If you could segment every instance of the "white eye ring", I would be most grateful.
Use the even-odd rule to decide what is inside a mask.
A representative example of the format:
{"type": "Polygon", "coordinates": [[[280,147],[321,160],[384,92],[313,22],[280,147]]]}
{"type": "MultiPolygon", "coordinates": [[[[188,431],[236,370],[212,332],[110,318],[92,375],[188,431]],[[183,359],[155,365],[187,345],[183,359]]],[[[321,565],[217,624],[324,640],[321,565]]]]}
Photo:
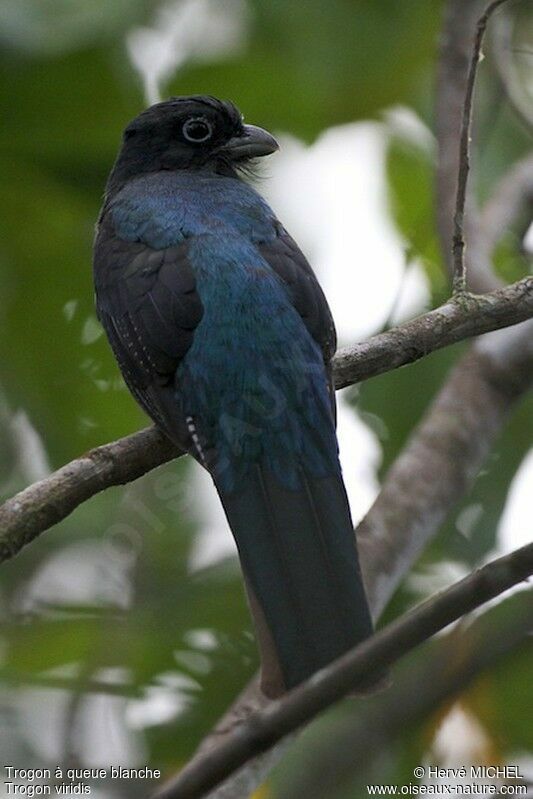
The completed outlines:
{"type": "Polygon", "coordinates": [[[213,130],[211,123],[204,117],[192,117],[185,122],[182,128],[183,135],[186,140],[192,143],[202,143],[208,140],[212,136],[213,130]]]}

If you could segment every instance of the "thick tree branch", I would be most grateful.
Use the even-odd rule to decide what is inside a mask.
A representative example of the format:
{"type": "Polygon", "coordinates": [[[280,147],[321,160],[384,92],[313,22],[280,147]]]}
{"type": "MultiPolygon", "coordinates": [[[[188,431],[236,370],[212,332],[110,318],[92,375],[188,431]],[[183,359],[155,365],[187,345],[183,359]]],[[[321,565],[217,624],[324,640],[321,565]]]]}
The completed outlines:
{"type": "Polygon", "coordinates": [[[305,684],[251,717],[228,736],[227,740],[203,758],[203,763],[187,766],[176,779],[156,794],[157,799],[198,799],[250,759],[271,747],[286,735],[299,728],[333,703],[389,666],[406,653],[452,622],[529,577],[533,572],[533,543],[490,563],[401,617],[315,676],[305,684]]]}
{"type": "Polygon", "coordinates": [[[395,588],[404,577],[453,507],[472,485],[506,419],[514,403],[531,385],[533,378],[533,347],[524,344],[524,351],[514,356],[512,352],[502,355],[488,347],[483,351],[479,345],[464,356],[451,372],[450,376],[390,470],[374,504],[356,530],[365,583],[374,615],[379,615],[395,588]]]}
{"type": "Polygon", "coordinates": [[[125,484],[137,478],[153,468],[182,454],[167,438],[154,427],[149,427],[134,434],[97,448],[64,466],[48,477],[24,489],[0,507],[0,562],[13,556],[42,532],[65,518],[79,505],[95,494],[111,486],[125,484]]]}
{"type": "MultiPolygon", "coordinates": [[[[182,454],[166,437],[152,427],[93,450],[63,467],[47,478],[22,491],[0,507],[0,561],[10,558],[42,532],[63,519],[88,498],[110,486],[127,483],[159,465],[182,454]]],[[[433,351],[469,337],[511,325],[533,317],[533,278],[529,277],[509,286],[486,295],[464,297],[460,300],[451,300],[439,308],[359,344],[339,351],[334,362],[336,388],[341,388],[414,361],[433,351]]]]}
{"type": "Polygon", "coordinates": [[[459,299],[452,299],[438,308],[354,346],[342,349],[335,357],[335,384],[337,389],[362,381],[414,361],[436,350],[465,339],[499,328],[509,326],[508,318],[512,315],[517,323],[533,316],[533,277],[527,277],[515,284],[484,295],[466,295],[459,299]]]}
{"type": "Polygon", "coordinates": [[[276,795],[280,799],[321,799],[338,794],[339,790],[347,788],[357,774],[368,773],[369,765],[412,727],[438,711],[443,704],[460,695],[481,673],[490,668],[501,658],[518,649],[533,653],[533,590],[525,590],[514,594],[472,621],[455,626],[452,631],[422,650],[416,658],[412,657],[395,671],[394,682],[389,690],[372,701],[358,706],[356,712],[340,719],[336,727],[319,745],[315,744],[312,759],[308,760],[307,767],[287,784],[277,788],[276,795]]]}

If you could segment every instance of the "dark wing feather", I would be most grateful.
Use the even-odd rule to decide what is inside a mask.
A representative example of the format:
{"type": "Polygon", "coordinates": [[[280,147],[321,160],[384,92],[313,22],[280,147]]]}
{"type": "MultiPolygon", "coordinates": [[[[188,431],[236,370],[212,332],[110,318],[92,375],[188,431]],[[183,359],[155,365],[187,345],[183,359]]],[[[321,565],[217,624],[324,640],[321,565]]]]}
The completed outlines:
{"type": "Polygon", "coordinates": [[[95,245],[94,265],[97,313],[106,332],[120,369],[130,390],[147,413],[173,438],[183,439],[183,420],[178,418],[174,386],[175,375],[181,361],[191,345],[195,328],[202,318],[203,310],[187,255],[187,242],[158,251],[138,242],[127,242],[116,237],[110,224],[104,219],[99,229],[95,245]]]}
{"type": "Polygon", "coordinates": [[[259,249],[263,257],[286,285],[291,301],[301,317],[309,332],[321,348],[329,382],[333,408],[335,413],[335,402],[331,362],[336,349],[337,340],[333,319],[326,298],[310,265],[292,237],[280,226],[277,238],[260,244],[259,249]]]}
{"type": "Polygon", "coordinates": [[[259,245],[261,254],[287,286],[292,303],[302,318],[307,328],[322,349],[325,363],[328,368],[336,348],[336,335],[333,319],[327,301],[315,275],[307,260],[293,239],[285,230],[281,229],[277,237],[259,245]]]}

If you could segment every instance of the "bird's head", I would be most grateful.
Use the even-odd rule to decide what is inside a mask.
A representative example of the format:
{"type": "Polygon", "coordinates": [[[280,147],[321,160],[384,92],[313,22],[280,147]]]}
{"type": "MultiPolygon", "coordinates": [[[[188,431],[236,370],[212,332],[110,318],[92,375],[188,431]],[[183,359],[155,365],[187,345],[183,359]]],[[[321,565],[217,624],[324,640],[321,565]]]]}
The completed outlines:
{"type": "Polygon", "coordinates": [[[116,186],[139,174],[163,170],[198,169],[208,170],[222,174],[236,175],[238,170],[255,158],[272,153],[278,149],[277,141],[266,131],[256,126],[244,124],[242,115],[232,103],[207,96],[190,96],[173,98],[151,106],[128,124],[124,132],[122,146],[110,177],[110,186],[116,186]]]}

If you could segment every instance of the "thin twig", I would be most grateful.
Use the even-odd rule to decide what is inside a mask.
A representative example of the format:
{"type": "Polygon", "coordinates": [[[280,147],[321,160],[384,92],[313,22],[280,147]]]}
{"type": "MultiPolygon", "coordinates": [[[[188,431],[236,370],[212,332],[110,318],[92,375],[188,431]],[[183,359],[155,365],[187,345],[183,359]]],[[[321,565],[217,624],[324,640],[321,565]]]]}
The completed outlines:
{"type": "Polygon", "coordinates": [[[459,159],[459,165],[456,200],[453,223],[452,257],[453,261],[453,294],[466,291],[466,272],[464,254],[465,247],[464,232],[464,217],[466,194],[470,164],[469,159],[469,150],[473,97],[478,65],[480,58],[483,39],[489,18],[497,8],[509,0],[493,0],[479,19],[476,28],[476,34],[469,67],[463,109],[460,138],[459,159]]]}
{"type": "Polygon", "coordinates": [[[363,685],[411,650],[457,619],[533,575],[533,544],[529,544],[488,564],[446,590],[426,601],[391,624],[316,675],[306,683],[252,716],[230,735],[225,742],[205,756],[201,764],[192,764],[184,769],[176,779],[155,794],[155,799],[198,799],[253,757],[267,750],[288,734],[299,728],[359,685],[363,685]]]}
{"type": "MultiPolygon", "coordinates": [[[[132,481],[146,472],[183,453],[160,432],[152,427],[95,449],[66,465],[48,477],[23,490],[0,506],[0,562],[9,559],[40,534],[66,517],[80,504],[106,488],[132,481]]],[[[337,389],[353,384],[415,361],[436,350],[470,337],[519,323],[533,317],[533,276],[486,295],[463,295],[460,300],[453,299],[438,308],[357,345],[340,350],[334,358],[335,385],[337,389]]]]}
{"type": "MultiPolygon", "coordinates": [[[[435,131],[437,142],[437,160],[435,176],[435,219],[444,261],[452,282],[453,276],[453,258],[452,253],[453,221],[456,202],[460,133],[470,58],[477,22],[486,5],[486,0],[445,0],[443,22],[439,40],[435,93],[435,131]]],[[[464,234],[469,245],[465,253],[469,287],[480,294],[500,287],[493,277],[491,264],[486,274],[479,275],[472,268],[472,254],[476,252],[478,245],[477,226],[477,206],[469,181],[465,205],[464,234]]]]}

